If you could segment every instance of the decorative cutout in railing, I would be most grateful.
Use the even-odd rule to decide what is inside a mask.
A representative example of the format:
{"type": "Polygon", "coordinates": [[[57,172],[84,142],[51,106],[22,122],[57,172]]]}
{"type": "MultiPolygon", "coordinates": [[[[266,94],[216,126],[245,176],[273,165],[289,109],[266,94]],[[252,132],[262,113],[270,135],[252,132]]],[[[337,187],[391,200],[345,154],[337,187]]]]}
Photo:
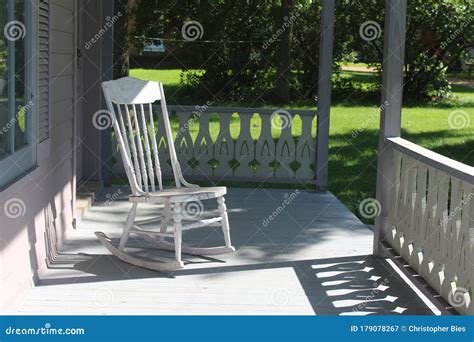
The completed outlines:
{"type": "MultiPolygon", "coordinates": [[[[229,180],[259,182],[277,182],[315,184],[316,141],[312,134],[316,123],[316,111],[300,110],[284,110],[220,107],[167,106],[171,117],[175,119],[173,126],[175,146],[180,164],[185,178],[191,180],[229,180]],[[301,122],[301,135],[292,137],[292,124],[297,116],[301,122]],[[253,115],[259,115],[261,122],[260,127],[252,127],[252,119],[253,115]],[[240,129],[237,137],[231,135],[231,125],[237,125],[240,129]],[[274,136],[275,131],[281,133],[278,138],[274,136]],[[216,125],[219,127],[218,133],[214,134],[216,125]],[[176,117],[179,123],[176,129],[176,117]],[[196,135],[195,130],[199,127],[196,135]]],[[[170,179],[172,174],[170,164],[165,162],[169,157],[161,116],[158,115],[157,139],[163,176],[170,179]]],[[[121,175],[125,174],[121,161],[114,164],[114,173],[121,175]]],[[[119,159],[119,153],[114,149],[115,156],[119,159]]],[[[159,111],[159,107],[154,107],[154,112],[159,111]]]]}
{"type": "Polygon", "coordinates": [[[394,177],[389,206],[386,239],[395,250],[445,299],[460,313],[473,315],[474,311],[474,303],[472,298],[474,287],[473,246],[474,214],[474,186],[472,168],[439,155],[400,138],[390,139],[393,148],[394,168],[394,177]]]}

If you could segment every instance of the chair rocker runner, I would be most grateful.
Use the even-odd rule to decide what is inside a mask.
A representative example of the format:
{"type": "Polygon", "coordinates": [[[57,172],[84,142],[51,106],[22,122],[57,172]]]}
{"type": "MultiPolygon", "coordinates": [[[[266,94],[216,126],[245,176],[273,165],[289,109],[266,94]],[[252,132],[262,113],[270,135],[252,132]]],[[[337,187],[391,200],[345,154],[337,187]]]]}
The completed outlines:
{"type": "Polygon", "coordinates": [[[120,151],[132,193],[129,197],[132,206],[125,223],[118,247],[102,232],[95,233],[98,238],[111,253],[123,261],[137,266],[160,271],[173,271],[184,267],[181,257],[181,253],[200,255],[217,255],[236,251],[231,244],[229,224],[224,196],[226,192],[226,187],[199,187],[185,181],[177,158],[162,83],[150,82],[128,77],[116,80],[103,82],[102,87],[120,151]],[[164,128],[175,184],[174,188],[163,188],[161,171],[152,105],[156,101],[161,101],[162,124],[164,128]],[[188,229],[195,229],[208,226],[221,226],[225,242],[225,246],[204,248],[182,245],[182,232],[188,229]],[[167,262],[141,258],[126,252],[127,242],[131,233],[133,233],[152,243],[154,247],[175,252],[175,260],[167,262]],[[197,202],[202,209],[201,200],[217,199],[219,216],[210,218],[194,218],[182,211],[184,206],[197,202]],[[139,203],[149,203],[163,206],[163,210],[155,218],[140,222],[134,221],[139,203]],[[154,222],[158,223],[157,230],[144,230],[137,225],[154,222]],[[174,243],[165,240],[173,237],[174,243]]]}

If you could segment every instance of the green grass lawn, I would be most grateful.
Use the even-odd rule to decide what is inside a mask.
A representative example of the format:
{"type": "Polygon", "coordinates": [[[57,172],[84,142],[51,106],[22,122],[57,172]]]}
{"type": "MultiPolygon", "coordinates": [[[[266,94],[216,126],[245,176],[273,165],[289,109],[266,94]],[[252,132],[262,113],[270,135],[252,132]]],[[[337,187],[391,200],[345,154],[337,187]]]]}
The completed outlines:
{"type": "Polygon", "coordinates": [[[178,85],[180,82],[180,78],[181,70],[179,69],[157,70],[143,69],[132,69],[129,76],[153,81],[161,82],[165,85],[169,86],[172,85],[178,85]]]}
{"type": "MultiPolygon", "coordinates": [[[[365,198],[375,196],[378,130],[379,124],[379,109],[376,103],[372,105],[337,104],[332,107],[330,127],[329,190],[333,193],[356,214],[359,202],[365,198]]],[[[404,108],[402,119],[402,137],[422,146],[469,165],[474,166],[474,89],[458,86],[452,86],[455,97],[451,104],[438,105],[428,104],[412,104],[404,108]],[[461,129],[452,129],[449,124],[450,113],[456,112],[468,118],[470,124],[461,129]]],[[[136,69],[131,71],[131,76],[164,82],[166,94],[171,94],[179,88],[180,76],[180,70],[150,70],[136,69]]],[[[234,138],[238,135],[239,123],[238,118],[234,117],[231,126],[231,134],[234,138]]],[[[252,122],[252,133],[255,138],[258,134],[260,122],[257,117],[252,122]]],[[[211,134],[216,138],[220,125],[214,119],[211,123],[211,134]]],[[[367,75],[359,75],[355,73],[348,73],[346,77],[353,77],[362,82],[367,75]]],[[[297,121],[293,127],[293,134],[297,136],[301,129],[301,122],[297,121]]],[[[198,127],[196,123],[189,128],[194,137],[197,133],[198,127]]],[[[288,106],[295,109],[309,109],[302,106],[288,106]]],[[[179,124],[174,120],[172,125],[176,131],[179,124]]],[[[196,105],[196,103],[181,103],[191,105],[196,105]]],[[[273,131],[277,137],[279,132],[273,131]]]]}

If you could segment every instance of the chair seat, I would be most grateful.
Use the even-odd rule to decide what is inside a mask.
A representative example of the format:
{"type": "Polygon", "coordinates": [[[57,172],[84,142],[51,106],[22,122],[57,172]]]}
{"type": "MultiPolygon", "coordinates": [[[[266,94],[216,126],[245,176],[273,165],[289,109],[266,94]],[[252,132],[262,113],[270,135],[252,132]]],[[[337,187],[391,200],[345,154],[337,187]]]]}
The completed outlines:
{"type": "Polygon", "coordinates": [[[129,196],[129,201],[139,203],[167,203],[165,202],[175,203],[186,202],[198,200],[204,200],[216,198],[225,195],[227,191],[226,187],[208,187],[188,188],[183,187],[179,188],[171,188],[160,191],[150,192],[144,195],[137,196],[133,195],[129,196]]]}

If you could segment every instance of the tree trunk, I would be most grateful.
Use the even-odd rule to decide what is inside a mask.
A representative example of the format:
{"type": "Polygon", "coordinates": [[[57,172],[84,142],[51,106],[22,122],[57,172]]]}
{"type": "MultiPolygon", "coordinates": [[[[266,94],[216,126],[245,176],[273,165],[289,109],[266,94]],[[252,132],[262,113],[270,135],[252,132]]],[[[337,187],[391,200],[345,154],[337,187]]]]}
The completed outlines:
{"type": "Polygon", "coordinates": [[[291,55],[291,39],[292,23],[291,14],[294,0],[282,0],[277,22],[277,30],[282,32],[279,38],[277,49],[277,76],[274,92],[277,101],[283,104],[289,103],[290,101],[291,55]]]}
{"type": "Polygon", "coordinates": [[[114,13],[119,19],[114,25],[114,63],[113,78],[115,79],[128,76],[129,72],[129,21],[130,9],[134,1],[128,0],[115,0],[114,13]]]}

